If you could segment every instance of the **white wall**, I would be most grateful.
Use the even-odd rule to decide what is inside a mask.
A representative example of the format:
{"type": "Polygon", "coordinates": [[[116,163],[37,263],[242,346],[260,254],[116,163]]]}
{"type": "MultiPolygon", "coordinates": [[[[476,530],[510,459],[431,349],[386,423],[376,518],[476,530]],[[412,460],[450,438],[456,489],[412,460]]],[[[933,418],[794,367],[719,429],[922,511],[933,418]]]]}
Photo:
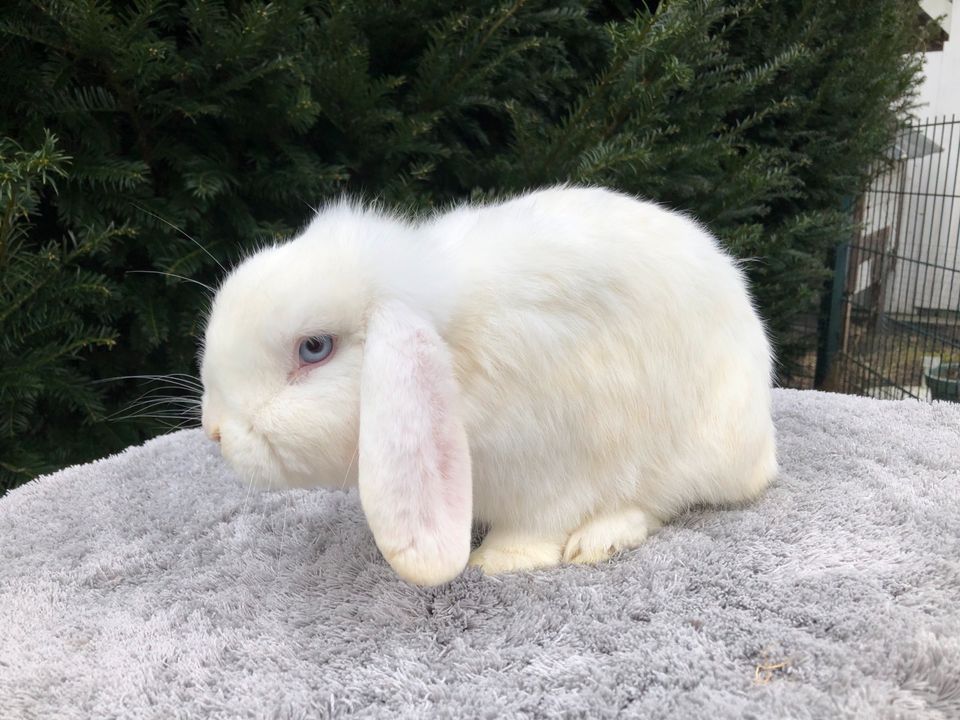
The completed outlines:
{"type": "MultiPolygon", "coordinates": [[[[960,203],[960,199],[952,196],[957,194],[957,164],[960,159],[960,123],[954,126],[953,143],[941,142],[944,152],[904,162],[906,195],[902,199],[901,219],[896,254],[909,260],[898,260],[886,288],[884,309],[888,312],[912,314],[919,309],[960,310],[960,203]],[[930,266],[946,266],[947,270],[930,266]]],[[[930,132],[936,141],[942,138],[930,132]]],[[[947,131],[945,141],[950,139],[947,131]]]]}
{"type": "MultiPolygon", "coordinates": [[[[944,265],[951,269],[941,270],[908,262],[898,262],[893,279],[885,294],[887,312],[912,313],[918,308],[960,310],[960,179],[957,174],[960,163],[960,122],[945,131],[932,128],[926,134],[943,148],[942,153],[908,161],[905,165],[907,195],[903,199],[902,221],[899,236],[899,255],[937,265],[944,265]]],[[[919,100],[921,106],[913,113],[920,122],[954,116],[960,121],[960,11],[955,0],[948,25],[950,38],[942,51],[926,53],[924,59],[925,80],[920,89],[919,100]]]]}
{"type": "Polygon", "coordinates": [[[944,44],[943,51],[924,53],[924,72],[926,79],[921,88],[919,99],[923,106],[914,113],[921,118],[956,114],[960,116],[960,10],[953,10],[948,21],[948,34],[950,39],[944,44]]]}

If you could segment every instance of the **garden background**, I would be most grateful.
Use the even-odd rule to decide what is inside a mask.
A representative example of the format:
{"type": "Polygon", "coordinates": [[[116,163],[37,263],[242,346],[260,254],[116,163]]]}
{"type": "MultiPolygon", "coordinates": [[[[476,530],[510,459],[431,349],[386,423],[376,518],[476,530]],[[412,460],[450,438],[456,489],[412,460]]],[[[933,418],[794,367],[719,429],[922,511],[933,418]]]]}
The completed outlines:
{"type": "Polygon", "coordinates": [[[850,206],[913,101],[926,34],[915,5],[900,1],[750,0],[437,2],[176,0],[7,0],[0,13],[0,492],[52,469],[106,455],[166,429],[149,412],[178,424],[184,404],[131,405],[150,388],[145,375],[196,374],[196,352],[209,296],[200,283],[216,286],[224,271],[256,245],[291,236],[324,201],[348,191],[420,212],[465,199],[484,199],[562,181],[605,184],[693,213],[707,223],[733,253],[746,260],[756,299],[778,348],[780,381],[788,385],[815,346],[816,332],[796,332],[799,318],[817,317],[834,247],[852,231],[850,206]]]}

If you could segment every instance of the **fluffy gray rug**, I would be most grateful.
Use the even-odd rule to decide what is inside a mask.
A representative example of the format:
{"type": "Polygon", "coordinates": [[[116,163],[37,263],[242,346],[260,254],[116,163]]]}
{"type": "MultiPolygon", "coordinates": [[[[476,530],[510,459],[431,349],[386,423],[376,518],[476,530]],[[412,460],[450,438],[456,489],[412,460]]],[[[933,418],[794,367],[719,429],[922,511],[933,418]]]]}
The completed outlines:
{"type": "Polygon", "coordinates": [[[690,512],[639,549],[606,564],[491,578],[472,570],[446,587],[419,590],[398,580],[376,551],[354,495],[319,490],[249,495],[225,468],[216,450],[197,430],[175,433],[100,462],[47,476],[0,498],[0,715],[4,718],[81,718],[548,717],[615,717],[960,718],[960,406],[879,401],[807,392],[777,391],[775,401],[783,474],[762,501],[747,508],[690,512]]]}

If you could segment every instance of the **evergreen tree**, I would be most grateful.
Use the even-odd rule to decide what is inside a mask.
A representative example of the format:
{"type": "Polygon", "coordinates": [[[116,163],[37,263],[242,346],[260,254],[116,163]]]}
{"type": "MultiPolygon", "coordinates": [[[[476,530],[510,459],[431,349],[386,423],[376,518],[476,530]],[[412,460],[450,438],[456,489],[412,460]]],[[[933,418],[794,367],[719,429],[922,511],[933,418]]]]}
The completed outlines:
{"type": "Polygon", "coordinates": [[[55,468],[68,461],[77,449],[74,423],[48,424],[39,433],[36,424],[47,416],[63,418],[72,415],[87,419],[97,418],[102,410],[101,400],[85,380],[79,360],[82,352],[98,346],[112,347],[117,333],[104,324],[115,315],[109,303],[113,288],[102,274],[83,269],[80,259],[97,254],[120,229],[110,227],[99,232],[81,228],[58,239],[32,244],[30,218],[40,212],[41,193],[46,189],[55,194],[69,160],[56,146],[56,138],[48,133],[35,151],[25,150],[9,139],[0,139],[0,450],[0,480],[28,479],[36,472],[55,468]],[[43,437],[43,442],[23,442],[43,437]]]}
{"type": "Polygon", "coordinates": [[[700,216],[748,265],[759,301],[786,363],[806,348],[787,343],[795,315],[813,307],[822,279],[826,248],[844,235],[843,197],[856,194],[869,161],[878,156],[917,77],[915,16],[900,0],[881,0],[868,4],[790,0],[679,0],[641,3],[526,0],[398,3],[234,0],[10,0],[0,7],[0,191],[7,210],[0,255],[0,488],[16,484],[41,471],[116,450],[157,430],[136,419],[107,423],[143,392],[143,382],[112,377],[192,372],[209,286],[256,244],[293,234],[309,218],[310,207],[342,192],[363,193],[416,211],[467,198],[482,199],[558,181],[604,183],[700,216]]]}

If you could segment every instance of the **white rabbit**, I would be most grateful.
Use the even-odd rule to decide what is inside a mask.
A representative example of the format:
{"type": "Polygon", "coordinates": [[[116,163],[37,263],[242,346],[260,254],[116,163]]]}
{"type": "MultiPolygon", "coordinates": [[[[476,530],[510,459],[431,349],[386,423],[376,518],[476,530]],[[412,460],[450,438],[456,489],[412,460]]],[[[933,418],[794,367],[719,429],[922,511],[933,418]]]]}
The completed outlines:
{"type": "Polygon", "coordinates": [[[359,484],[360,500],[379,548],[399,576],[427,586],[451,580],[470,562],[492,573],[606,559],[620,549],[635,547],[663,523],[692,505],[736,503],[756,497],[778,471],[770,409],[771,349],[740,270],[703,228],[687,217],[606,189],[559,187],[493,205],[460,207],[417,224],[344,201],[322,210],[297,239],[258,251],[227,276],[213,303],[202,356],[203,426],[242,478],[265,487],[359,484]],[[482,544],[470,554],[471,522],[490,526],[482,544]]]}

